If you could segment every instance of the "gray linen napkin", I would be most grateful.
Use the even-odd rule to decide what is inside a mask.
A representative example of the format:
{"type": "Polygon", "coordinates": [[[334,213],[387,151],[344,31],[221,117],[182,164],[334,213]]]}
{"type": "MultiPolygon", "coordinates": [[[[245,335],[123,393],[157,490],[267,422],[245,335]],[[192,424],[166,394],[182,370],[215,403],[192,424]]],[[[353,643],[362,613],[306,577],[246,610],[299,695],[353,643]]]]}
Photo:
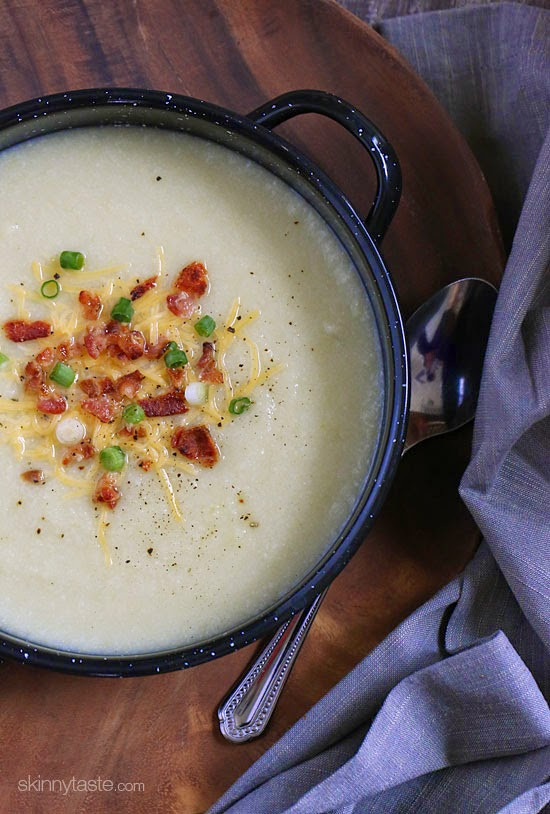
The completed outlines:
{"type": "Polygon", "coordinates": [[[491,184],[506,240],[513,242],[494,317],[475,428],[472,460],[461,484],[461,493],[486,538],[465,572],[410,616],[236,782],[211,810],[211,814],[353,814],[377,813],[528,814],[541,811],[550,800],[550,690],[550,147],[548,137],[550,12],[527,6],[501,4],[403,17],[381,23],[380,32],[397,46],[433,88],[471,144],[491,184]]]}

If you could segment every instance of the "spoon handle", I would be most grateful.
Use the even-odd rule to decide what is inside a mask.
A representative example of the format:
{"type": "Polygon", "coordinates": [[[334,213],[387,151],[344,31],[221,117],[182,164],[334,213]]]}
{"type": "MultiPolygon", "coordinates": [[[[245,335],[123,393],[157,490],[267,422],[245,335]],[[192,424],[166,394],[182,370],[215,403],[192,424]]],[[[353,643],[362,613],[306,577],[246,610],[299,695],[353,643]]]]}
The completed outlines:
{"type": "Polygon", "coordinates": [[[226,739],[236,743],[244,742],[259,736],[265,730],[303,642],[327,590],[317,596],[310,606],[299,612],[281,626],[260,655],[218,708],[218,716],[221,732],[226,739]]]}

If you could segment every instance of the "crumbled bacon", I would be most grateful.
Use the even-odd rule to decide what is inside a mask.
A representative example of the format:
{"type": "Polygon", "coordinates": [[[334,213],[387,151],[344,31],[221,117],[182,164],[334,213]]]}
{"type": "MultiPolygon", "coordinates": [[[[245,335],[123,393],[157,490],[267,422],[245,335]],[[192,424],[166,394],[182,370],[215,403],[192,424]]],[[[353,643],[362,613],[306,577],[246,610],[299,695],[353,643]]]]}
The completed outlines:
{"type": "Polygon", "coordinates": [[[217,461],[219,457],[219,451],[212,437],[208,428],[204,425],[200,425],[188,428],[181,427],[176,430],[172,437],[171,442],[172,448],[176,449],[183,455],[191,460],[195,461],[203,466],[211,468],[217,461]]]}
{"type": "Polygon", "coordinates": [[[65,397],[58,395],[53,395],[49,396],[45,396],[37,401],[37,407],[38,411],[48,414],[62,414],[67,408],[67,403],[65,397]]]}
{"type": "Polygon", "coordinates": [[[180,291],[184,291],[197,299],[202,296],[207,292],[209,283],[207,271],[204,265],[198,261],[193,261],[180,271],[174,287],[180,291]]]}
{"type": "Polygon", "coordinates": [[[155,276],[147,279],[133,288],[130,293],[130,299],[133,301],[140,298],[148,291],[155,287],[156,287],[157,277],[155,276]]]}
{"type": "Polygon", "coordinates": [[[188,318],[193,314],[197,306],[196,300],[184,291],[180,291],[180,292],[169,294],[166,299],[168,310],[170,310],[174,315],[188,318]]]}
{"type": "Polygon", "coordinates": [[[66,342],[60,343],[55,350],[55,356],[60,361],[66,361],[81,354],[81,345],[72,338],[66,342]]]}
{"type": "Polygon", "coordinates": [[[47,384],[47,371],[52,364],[55,358],[54,350],[50,347],[47,347],[26,364],[23,377],[25,382],[24,387],[27,392],[31,392],[40,393],[45,396],[51,393],[51,389],[47,384]]]}
{"type": "Polygon", "coordinates": [[[120,410],[120,404],[107,395],[100,395],[100,396],[87,399],[81,402],[82,409],[98,418],[101,422],[106,423],[112,421],[120,410]]]}
{"type": "Polygon", "coordinates": [[[116,484],[116,477],[111,473],[105,473],[100,478],[97,484],[93,498],[95,502],[105,503],[109,508],[114,509],[116,506],[121,496],[120,492],[116,484]]]}
{"type": "Polygon", "coordinates": [[[122,354],[130,360],[134,360],[144,355],[146,344],[145,337],[141,331],[133,330],[128,332],[129,333],[124,332],[117,336],[116,346],[122,354]]]}
{"type": "Polygon", "coordinates": [[[161,358],[167,349],[170,343],[168,339],[162,337],[158,342],[153,345],[147,345],[145,350],[145,354],[148,358],[157,359],[161,358]]]}
{"type": "Polygon", "coordinates": [[[47,347],[34,357],[38,365],[43,368],[47,368],[51,364],[52,364],[55,358],[54,349],[50,347],[47,347]]]}
{"type": "Polygon", "coordinates": [[[97,320],[104,309],[99,296],[83,289],[79,294],[79,301],[83,307],[84,317],[89,320],[97,320]]]}
{"type": "Polygon", "coordinates": [[[105,326],[105,332],[110,335],[118,335],[124,332],[128,332],[129,329],[127,323],[122,323],[116,320],[110,320],[105,326]]]}
{"type": "Polygon", "coordinates": [[[108,344],[108,338],[106,332],[106,326],[101,324],[97,327],[89,327],[83,341],[88,353],[93,359],[97,359],[106,348],[108,344]]]}
{"type": "Polygon", "coordinates": [[[69,448],[65,456],[62,460],[63,465],[67,466],[72,463],[80,463],[81,461],[89,459],[94,456],[96,450],[89,438],[69,448]]]}
{"type": "Polygon", "coordinates": [[[34,469],[32,470],[28,470],[20,475],[24,480],[31,483],[40,484],[45,484],[45,476],[43,470],[34,469]]]}
{"type": "Polygon", "coordinates": [[[115,389],[118,395],[130,399],[134,398],[141,386],[141,383],[145,378],[139,370],[135,370],[132,372],[124,375],[117,379],[114,384],[115,389]]]}
{"type": "Polygon", "coordinates": [[[167,372],[171,382],[174,388],[182,388],[185,384],[187,376],[186,372],[185,367],[181,367],[177,368],[168,368],[167,372]]]}
{"type": "Polygon", "coordinates": [[[84,379],[78,382],[80,387],[89,397],[97,397],[103,395],[111,394],[115,392],[115,387],[114,383],[110,377],[104,377],[99,379],[94,378],[84,379]]]}
{"type": "Polygon", "coordinates": [[[39,365],[37,361],[33,359],[28,362],[24,369],[25,389],[28,392],[40,393],[44,396],[50,392],[50,388],[46,385],[46,372],[43,367],[39,365]]]}
{"type": "Polygon", "coordinates": [[[130,437],[136,441],[147,436],[147,431],[144,426],[138,425],[126,425],[118,431],[118,434],[130,437]]]}
{"type": "Polygon", "coordinates": [[[30,322],[23,320],[8,321],[4,325],[4,330],[8,338],[14,342],[21,342],[33,340],[39,338],[44,338],[50,335],[52,331],[50,324],[40,320],[30,322]]]}
{"type": "Polygon", "coordinates": [[[139,462],[138,466],[144,470],[142,471],[148,472],[152,466],[153,465],[153,461],[149,459],[144,459],[139,462]]]}
{"type": "Polygon", "coordinates": [[[147,417],[156,417],[186,413],[188,409],[183,393],[176,390],[158,396],[141,399],[137,403],[142,407],[147,417]]]}
{"type": "Polygon", "coordinates": [[[84,343],[89,355],[96,360],[107,348],[110,354],[119,358],[134,360],[144,355],[146,347],[145,337],[141,331],[131,330],[125,325],[112,320],[106,325],[101,323],[93,327],[89,327],[84,339],[84,343]]]}
{"type": "Polygon", "coordinates": [[[223,383],[223,373],[216,368],[214,353],[214,345],[209,342],[203,342],[203,352],[197,363],[197,366],[199,370],[198,377],[200,381],[208,381],[214,383],[223,383]]]}

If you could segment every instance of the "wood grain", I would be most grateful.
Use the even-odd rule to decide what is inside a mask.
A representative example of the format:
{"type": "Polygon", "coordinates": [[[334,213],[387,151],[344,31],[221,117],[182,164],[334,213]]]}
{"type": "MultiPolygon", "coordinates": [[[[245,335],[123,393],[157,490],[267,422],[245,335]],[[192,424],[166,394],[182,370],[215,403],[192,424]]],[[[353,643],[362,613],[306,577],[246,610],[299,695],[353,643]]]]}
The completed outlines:
{"type": "MultiPolygon", "coordinates": [[[[240,748],[224,742],[214,725],[216,705],[254,653],[255,646],[190,671],[142,679],[114,680],[69,677],[13,664],[2,667],[0,785],[3,812],[37,812],[201,812],[404,617],[461,569],[476,547],[477,530],[457,495],[457,485],[468,459],[469,431],[415,448],[403,462],[383,512],[364,546],[331,588],[267,734],[240,748]],[[19,780],[67,780],[102,778],[124,783],[144,783],[143,792],[20,792],[19,780]]],[[[329,0],[155,0],[113,0],[5,0],[0,6],[0,103],[3,107],[30,97],[67,89],[106,85],[151,87],[204,98],[243,112],[284,91],[306,86],[336,92],[370,115],[396,147],[403,166],[404,190],[401,207],[384,243],[383,253],[396,281],[405,315],[443,284],[471,273],[497,282],[502,268],[502,254],[492,204],[483,178],[468,149],[428,90],[393,50],[361,22],[329,0]]],[[[345,190],[360,211],[367,212],[373,192],[373,177],[365,154],[339,127],[310,115],[280,129],[319,162],[345,190]]]]}

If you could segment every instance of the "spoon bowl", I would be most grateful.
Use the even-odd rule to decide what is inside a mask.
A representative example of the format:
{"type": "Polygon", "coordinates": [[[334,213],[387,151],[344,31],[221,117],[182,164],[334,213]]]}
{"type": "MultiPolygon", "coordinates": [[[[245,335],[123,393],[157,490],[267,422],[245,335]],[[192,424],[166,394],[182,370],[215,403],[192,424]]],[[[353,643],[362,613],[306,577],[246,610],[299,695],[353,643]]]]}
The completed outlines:
{"type": "Polygon", "coordinates": [[[411,398],[408,425],[404,451],[427,438],[457,429],[473,419],[477,403],[485,353],[497,293],[495,288],[484,280],[477,278],[466,278],[450,284],[439,291],[413,313],[406,325],[411,375],[411,398]]]}

